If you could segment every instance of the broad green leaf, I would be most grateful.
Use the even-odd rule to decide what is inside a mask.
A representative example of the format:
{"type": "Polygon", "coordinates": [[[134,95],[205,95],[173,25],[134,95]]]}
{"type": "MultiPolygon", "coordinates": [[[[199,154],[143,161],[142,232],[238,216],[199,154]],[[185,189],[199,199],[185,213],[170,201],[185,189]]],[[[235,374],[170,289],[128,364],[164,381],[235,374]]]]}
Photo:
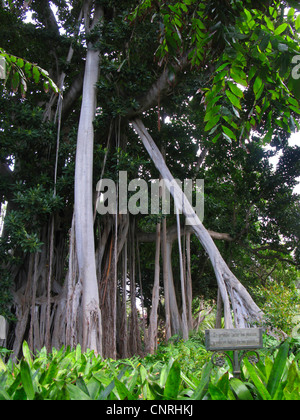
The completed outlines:
{"type": "Polygon", "coordinates": [[[297,388],[290,392],[284,389],[283,393],[285,398],[285,400],[290,401],[294,400],[295,401],[299,401],[300,397],[300,388],[297,388]]]}
{"type": "Polygon", "coordinates": [[[9,386],[8,391],[7,389],[9,395],[13,397],[17,389],[18,389],[21,382],[21,378],[20,371],[16,376],[14,382],[9,386]]]}
{"type": "Polygon", "coordinates": [[[259,46],[259,48],[261,51],[265,51],[269,44],[270,40],[270,35],[268,34],[266,34],[263,38],[259,46]]]}
{"type": "Polygon", "coordinates": [[[227,62],[225,63],[224,63],[219,67],[216,69],[216,73],[217,72],[224,70],[225,68],[226,67],[231,63],[227,62]]]}
{"type": "Polygon", "coordinates": [[[253,88],[255,96],[255,99],[258,100],[261,96],[264,90],[264,86],[265,86],[261,79],[258,77],[257,77],[254,83],[254,88],[253,88]]]}
{"type": "Polygon", "coordinates": [[[212,108],[213,110],[214,106],[218,101],[218,100],[222,98],[222,95],[217,95],[219,96],[216,96],[211,99],[209,98],[211,97],[207,96],[207,110],[206,108],[207,114],[212,108]]]}
{"type": "Polygon", "coordinates": [[[42,385],[51,383],[53,379],[57,376],[59,368],[58,362],[54,359],[50,364],[48,368],[42,375],[40,378],[40,382],[42,385]]]}
{"type": "Polygon", "coordinates": [[[134,373],[131,376],[130,381],[128,385],[128,388],[129,392],[133,393],[134,390],[138,382],[139,377],[139,373],[138,370],[135,369],[134,373]]]}
{"type": "Polygon", "coordinates": [[[294,98],[290,96],[288,98],[289,103],[294,106],[298,108],[299,108],[299,106],[298,101],[294,98]]]}
{"type": "Polygon", "coordinates": [[[295,27],[298,32],[300,29],[300,14],[298,14],[295,24],[295,27]]]}
{"type": "Polygon", "coordinates": [[[33,78],[35,82],[35,83],[39,83],[40,77],[40,73],[37,67],[34,66],[32,69],[33,78]]]}
{"type": "Polygon", "coordinates": [[[13,75],[11,83],[13,92],[17,92],[18,90],[19,85],[20,81],[20,76],[18,72],[19,71],[15,71],[13,75]]]}
{"type": "Polygon", "coordinates": [[[27,342],[25,341],[24,341],[22,346],[22,350],[24,358],[27,362],[32,369],[32,362],[31,353],[27,342]]]}
{"type": "Polygon", "coordinates": [[[164,391],[164,396],[168,399],[176,399],[178,395],[180,385],[181,381],[180,370],[180,365],[178,361],[174,361],[174,362],[169,372],[164,391]]]}
{"type": "Polygon", "coordinates": [[[12,399],[8,393],[3,389],[0,389],[0,400],[12,400],[12,399]]]}
{"type": "Polygon", "coordinates": [[[263,144],[265,145],[269,143],[270,143],[271,139],[272,140],[273,131],[272,127],[271,129],[269,129],[267,133],[263,139],[263,144]]]}
{"type": "Polygon", "coordinates": [[[83,378],[84,377],[78,377],[76,381],[76,386],[81,389],[81,390],[89,396],[90,396],[89,393],[88,389],[83,378]]]}
{"type": "Polygon", "coordinates": [[[228,123],[231,128],[231,129],[240,130],[238,125],[231,119],[233,118],[223,115],[222,118],[228,123]]]}
{"type": "Polygon", "coordinates": [[[298,386],[300,387],[300,373],[296,363],[293,361],[290,366],[288,373],[287,379],[286,390],[292,392],[294,388],[298,386]]]}
{"type": "Polygon", "coordinates": [[[223,69],[225,70],[218,72],[214,78],[214,82],[215,84],[219,82],[220,81],[224,81],[225,77],[226,77],[228,72],[227,69],[223,69]]]}
{"type": "Polygon", "coordinates": [[[263,83],[262,79],[258,76],[257,76],[254,83],[253,88],[253,90],[256,97],[257,94],[261,88],[263,83]]]}
{"type": "Polygon", "coordinates": [[[221,135],[221,133],[218,133],[211,141],[213,142],[211,143],[216,143],[217,141],[221,135]]]}
{"type": "Polygon", "coordinates": [[[253,398],[249,390],[245,384],[240,380],[236,378],[232,378],[230,381],[230,385],[239,400],[253,400],[253,398]]]}
{"type": "Polygon", "coordinates": [[[207,389],[207,388],[209,381],[212,368],[213,367],[212,362],[208,362],[203,368],[200,382],[197,388],[190,398],[193,400],[202,400],[203,397],[207,389]]]}
{"type": "Polygon", "coordinates": [[[147,371],[146,369],[142,364],[139,369],[140,369],[140,373],[142,382],[144,382],[147,378],[147,371]]]}
{"type": "Polygon", "coordinates": [[[221,108],[221,105],[220,105],[213,107],[210,111],[206,113],[204,120],[206,122],[210,121],[210,119],[214,117],[219,112],[221,108]]]}
{"type": "Polygon", "coordinates": [[[230,73],[231,75],[231,76],[235,82],[245,87],[249,86],[248,85],[247,80],[246,82],[246,77],[244,73],[245,72],[240,71],[240,72],[236,69],[231,69],[230,73]]]}
{"type": "Polygon", "coordinates": [[[285,31],[288,26],[288,24],[286,23],[281,24],[278,28],[277,27],[274,33],[275,35],[279,35],[285,31]]]}
{"type": "Polygon", "coordinates": [[[230,81],[228,81],[228,86],[229,84],[230,89],[234,95],[235,94],[237,97],[242,98],[244,96],[243,91],[235,84],[230,81]]]}
{"type": "Polygon", "coordinates": [[[32,76],[31,67],[32,69],[32,64],[30,62],[26,62],[24,67],[24,71],[27,78],[31,78],[32,76]]]}
{"type": "Polygon", "coordinates": [[[288,354],[289,348],[289,343],[286,341],[280,348],[277,355],[270,375],[267,386],[267,389],[271,396],[274,397],[281,380],[287,361],[288,354]]]}
{"type": "Polygon", "coordinates": [[[26,72],[31,70],[32,66],[33,65],[29,62],[26,62],[25,65],[24,69],[26,72]]]}
{"type": "Polygon", "coordinates": [[[263,383],[257,370],[255,366],[251,366],[253,365],[247,360],[249,359],[244,359],[244,364],[246,367],[251,379],[255,386],[258,392],[263,400],[272,400],[272,397],[263,383]]]}
{"type": "MultiPolygon", "coordinates": [[[[148,399],[153,400],[163,400],[164,398],[164,389],[163,389],[156,383],[149,383],[151,382],[147,383],[147,393],[148,399]]],[[[135,399],[137,399],[136,397],[135,399]]]]}
{"type": "Polygon", "coordinates": [[[242,109],[239,98],[234,95],[231,91],[227,90],[226,89],[226,94],[231,103],[234,107],[239,109],[242,110],[242,109]]]}
{"type": "Polygon", "coordinates": [[[211,399],[214,400],[228,400],[227,396],[216,386],[214,384],[210,383],[209,386],[208,391],[211,396],[211,399]]]}
{"type": "Polygon", "coordinates": [[[244,11],[245,14],[246,16],[248,24],[252,19],[252,16],[249,10],[245,8],[244,11]]]}
{"type": "Polygon", "coordinates": [[[20,373],[22,384],[28,399],[33,401],[35,394],[34,388],[33,386],[33,382],[29,365],[28,364],[25,360],[22,360],[20,366],[20,373]]]}
{"type": "Polygon", "coordinates": [[[221,377],[215,385],[226,395],[228,396],[229,386],[229,372],[227,371],[226,373],[221,376],[221,377]]]}
{"type": "MultiPolygon", "coordinates": [[[[170,367],[169,368],[168,364],[165,364],[162,368],[160,374],[160,379],[159,383],[161,387],[164,387],[166,383],[170,367]]],[[[143,377],[142,380],[143,382],[143,377]]]]}
{"type": "Polygon", "coordinates": [[[274,30],[274,24],[270,19],[268,16],[264,16],[264,18],[268,28],[269,29],[273,32],[274,30]]]}
{"type": "MultiPolygon", "coordinates": [[[[110,393],[111,393],[115,386],[115,380],[111,381],[109,385],[103,390],[98,398],[98,400],[106,400],[110,393]]],[[[117,378],[118,379],[120,380],[123,376],[128,368],[128,367],[125,366],[118,375],[117,378]]],[[[95,376],[97,380],[97,376],[95,374],[95,376]]]]}
{"type": "Polygon", "coordinates": [[[221,117],[220,115],[217,115],[215,116],[207,123],[205,127],[205,131],[209,131],[215,126],[216,126],[219,121],[221,117]]]}
{"type": "Polygon", "coordinates": [[[93,400],[95,400],[97,399],[102,388],[101,384],[95,377],[91,377],[87,383],[86,385],[88,390],[88,393],[93,400]]]}
{"type": "Polygon", "coordinates": [[[119,396],[120,401],[121,400],[135,400],[135,398],[134,396],[121,381],[116,378],[115,377],[114,383],[115,381],[115,386],[119,396]]]}
{"type": "Polygon", "coordinates": [[[6,369],[6,366],[2,360],[0,356],[0,373],[2,371],[6,371],[7,367],[6,369]]]}
{"type": "Polygon", "coordinates": [[[194,383],[196,382],[194,382],[186,375],[182,372],[181,373],[181,378],[191,389],[196,390],[197,386],[198,385],[194,383]]]}
{"type": "Polygon", "coordinates": [[[222,125],[223,134],[224,132],[230,139],[235,140],[236,140],[236,135],[232,132],[231,128],[230,130],[227,126],[222,125]]]}
{"type": "Polygon", "coordinates": [[[71,400],[91,400],[90,396],[88,395],[84,392],[78,387],[72,384],[67,384],[66,387],[69,394],[71,400]]]}
{"type": "Polygon", "coordinates": [[[293,106],[290,106],[291,109],[298,114],[300,114],[300,111],[299,107],[297,108],[293,106]]]}
{"type": "Polygon", "coordinates": [[[24,64],[24,60],[20,58],[19,59],[18,57],[17,62],[18,67],[23,68],[24,64]]]}
{"type": "Polygon", "coordinates": [[[248,81],[250,82],[256,73],[257,69],[256,70],[255,66],[252,66],[250,69],[248,76],[248,81]]]}
{"type": "Polygon", "coordinates": [[[290,9],[289,7],[288,13],[287,15],[288,19],[293,19],[295,14],[295,10],[292,6],[290,9]]]}
{"type": "Polygon", "coordinates": [[[52,79],[48,77],[47,79],[50,86],[54,92],[54,93],[59,94],[60,92],[59,88],[58,87],[53,81],[52,79]]]}

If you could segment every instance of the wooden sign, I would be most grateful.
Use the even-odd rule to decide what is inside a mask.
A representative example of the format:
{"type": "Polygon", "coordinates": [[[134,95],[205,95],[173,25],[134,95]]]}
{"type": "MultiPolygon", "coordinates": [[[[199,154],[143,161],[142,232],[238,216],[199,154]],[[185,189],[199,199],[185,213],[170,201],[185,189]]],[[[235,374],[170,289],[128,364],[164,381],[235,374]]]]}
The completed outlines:
{"type": "Polygon", "coordinates": [[[206,349],[211,351],[226,350],[246,350],[262,348],[263,346],[262,333],[262,329],[256,328],[251,328],[241,329],[235,328],[237,329],[211,329],[205,331],[205,339],[206,349]]]}

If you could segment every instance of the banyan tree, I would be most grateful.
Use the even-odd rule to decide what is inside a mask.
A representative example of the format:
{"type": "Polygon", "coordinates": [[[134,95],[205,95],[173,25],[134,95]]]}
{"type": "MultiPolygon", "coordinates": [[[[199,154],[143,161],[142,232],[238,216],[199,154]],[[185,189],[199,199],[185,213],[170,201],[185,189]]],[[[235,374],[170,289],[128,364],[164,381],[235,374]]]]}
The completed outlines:
{"type": "MultiPolygon", "coordinates": [[[[254,206],[243,210],[244,226],[238,230],[234,223],[231,230],[221,230],[205,215],[201,221],[185,192],[174,180],[195,180],[213,171],[215,156],[243,169],[253,156],[259,160],[258,153],[262,144],[277,138],[287,141],[291,126],[297,127],[298,105],[288,68],[299,46],[292,30],[298,22],[292,12],[286,20],[280,2],[247,2],[219,0],[170,2],[95,0],[51,1],[3,2],[1,12],[1,48],[21,62],[12,61],[6,85],[1,84],[1,176],[0,193],[6,212],[1,241],[1,290],[10,290],[2,313],[11,319],[6,343],[18,356],[24,339],[32,349],[82,345],[106,357],[115,358],[155,350],[160,319],[166,340],[176,334],[186,339],[194,326],[192,310],[195,262],[192,252],[197,246],[209,262],[215,278],[215,300],[223,307],[225,328],[240,328],[257,325],[263,314],[221,253],[222,244],[238,246],[241,238],[247,236],[254,206]],[[119,173],[126,173],[129,180],[144,180],[149,187],[153,179],[165,180],[166,190],[159,190],[161,204],[170,192],[174,212],[151,214],[150,198],[146,209],[136,202],[137,213],[120,208],[119,173]],[[105,201],[106,190],[98,190],[98,182],[107,178],[116,186],[113,205],[109,207],[105,201]],[[49,79],[59,87],[59,94],[50,89],[42,71],[32,69],[33,81],[25,84],[32,62],[49,72],[49,79]],[[97,209],[98,200],[111,211],[101,215],[97,209]],[[151,244],[151,265],[142,249],[151,244]],[[179,262],[175,280],[174,257],[179,262]],[[145,286],[150,304],[145,308],[145,286]]],[[[128,200],[134,191],[128,188],[128,200]]],[[[198,260],[199,271],[204,260],[198,260]]]]}

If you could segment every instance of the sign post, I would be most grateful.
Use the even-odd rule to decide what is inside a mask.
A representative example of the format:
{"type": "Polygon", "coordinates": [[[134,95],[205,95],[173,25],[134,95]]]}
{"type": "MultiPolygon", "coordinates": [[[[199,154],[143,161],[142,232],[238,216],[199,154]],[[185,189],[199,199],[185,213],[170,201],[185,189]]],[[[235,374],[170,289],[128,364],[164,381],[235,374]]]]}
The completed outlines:
{"type": "Polygon", "coordinates": [[[262,333],[262,329],[256,328],[247,328],[245,329],[213,329],[205,331],[205,341],[206,349],[214,352],[214,353],[211,359],[213,364],[220,366],[221,362],[223,366],[224,360],[221,358],[216,356],[221,353],[231,361],[233,368],[233,376],[239,378],[241,373],[240,369],[242,360],[247,354],[250,361],[256,363],[259,359],[259,354],[255,350],[263,347],[262,333]],[[233,351],[233,360],[228,354],[224,351],[233,351]],[[239,351],[244,351],[240,356],[239,351]],[[255,357],[252,357],[254,352],[255,357]],[[252,356],[249,356],[251,352],[252,356]]]}

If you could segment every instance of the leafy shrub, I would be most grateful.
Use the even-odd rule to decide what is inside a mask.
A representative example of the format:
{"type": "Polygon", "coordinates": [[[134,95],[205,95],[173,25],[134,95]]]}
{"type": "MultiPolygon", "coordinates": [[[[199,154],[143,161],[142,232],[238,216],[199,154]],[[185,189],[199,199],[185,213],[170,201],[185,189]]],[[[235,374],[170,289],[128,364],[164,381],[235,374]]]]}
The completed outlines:
{"type": "Polygon", "coordinates": [[[265,315],[264,318],[264,322],[265,326],[281,330],[287,334],[290,335],[299,322],[297,316],[300,312],[300,297],[299,292],[292,282],[287,286],[284,282],[268,281],[266,285],[255,288],[255,293],[262,303],[261,308],[265,315]]]}
{"type": "Polygon", "coordinates": [[[241,379],[233,378],[229,366],[219,368],[214,366],[210,360],[211,354],[199,343],[194,339],[186,342],[181,342],[160,348],[157,354],[141,359],[137,357],[116,361],[109,359],[104,360],[90,351],[82,353],[79,345],[75,350],[61,348],[49,354],[43,348],[34,358],[30,352],[27,343],[23,344],[23,359],[14,365],[10,360],[6,365],[0,358],[0,399],[5,400],[169,400],[294,400],[300,399],[300,373],[298,363],[300,356],[300,339],[294,339],[285,342],[274,350],[261,352],[261,359],[257,365],[253,365],[246,359],[242,368],[241,379]]]}

